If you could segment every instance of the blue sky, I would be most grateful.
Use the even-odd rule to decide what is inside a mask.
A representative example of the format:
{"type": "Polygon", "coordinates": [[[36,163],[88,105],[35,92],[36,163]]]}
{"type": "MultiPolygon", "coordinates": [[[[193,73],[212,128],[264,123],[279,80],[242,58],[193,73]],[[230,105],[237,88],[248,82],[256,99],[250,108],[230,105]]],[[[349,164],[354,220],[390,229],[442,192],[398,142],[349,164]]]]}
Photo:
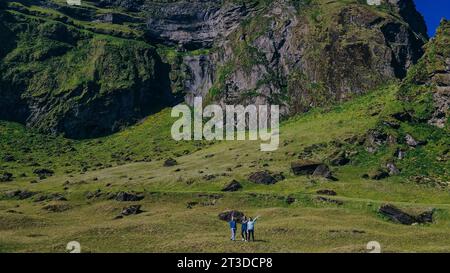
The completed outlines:
{"type": "Polygon", "coordinates": [[[428,27],[428,31],[430,36],[434,36],[435,30],[439,25],[441,18],[445,17],[446,19],[450,19],[450,0],[414,0],[416,4],[417,8],[425,18],[428,27]]]}

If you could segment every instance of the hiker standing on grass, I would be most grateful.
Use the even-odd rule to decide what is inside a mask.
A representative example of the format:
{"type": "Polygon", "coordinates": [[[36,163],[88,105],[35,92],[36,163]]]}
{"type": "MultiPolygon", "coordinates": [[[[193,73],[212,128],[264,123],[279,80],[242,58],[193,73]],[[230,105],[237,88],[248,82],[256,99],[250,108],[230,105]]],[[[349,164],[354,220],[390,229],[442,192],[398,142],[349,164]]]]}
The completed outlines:
{"type": "Polygon", "coordinates": [[[231,231],[231,240],[234,241],[235,241],[236,237],[237,222],[236,221],[234,218],[234,215],[232,215],[229,224],[231,231]]]}
{"type": "Polygon", "coordinates": [[[243,216],[242,220],[241,231],[242,241],[248,241],[247,227],[247,223],[248,221],[246,216],[243,216]]]}
{"type": "Polygon", "coordinates": [[[254,236],[254,227],[257,220],[260,216],[258,216],[254,219],[250,218],[249,219],[247,223],[247,239],[248,241],[253,240],[253,242],[255,241],[254,236]]]}

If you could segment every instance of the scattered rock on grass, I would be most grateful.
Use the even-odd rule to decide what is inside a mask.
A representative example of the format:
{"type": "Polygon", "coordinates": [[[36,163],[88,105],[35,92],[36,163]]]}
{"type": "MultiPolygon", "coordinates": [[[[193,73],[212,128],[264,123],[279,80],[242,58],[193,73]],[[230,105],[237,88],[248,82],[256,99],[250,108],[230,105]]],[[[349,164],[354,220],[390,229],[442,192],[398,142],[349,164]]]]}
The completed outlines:
{"type": "Polygon", "coordinates": [[[175,159],[171,158],[170,158],[166,160],[165,159],[164,166],[165,167],[172,167],[178,165],[178,163],[175,159]]]}
{"type": "Polygon", "coordinates": [[[291,165],[291,169],[295,175],[299,176],[302,175],[312,175],[315,171],[321,164],[321,163],[303,160],[302,161],[292,162],[291,165]]]}
{"type": "Polygon", "coordinates": [[[369,174],[368,175],[369,178],[373,180],[382,180],[389,177],[389,173],[385,170],[379,169],[369,174]]]}
{"type": "Polygon", "coordinates": [[[288,196],[286,199],[286,203],[289,205],[290,205],[296,202],[296,198],[292,196],[288,196]]]}
{"type": "Polygon", "coordinates": [[[339,205],[339,206],[344,204],[343,201],[332,199],[324,197],[319,196],[319,197],[316,198],[317,201],[322,202],[338,205],[339,205]]]}
{"type": "Polygon", "coordinates": [[[12,155],[8,154],[3,157],[3,161],[8,162],[12,162],[16,161],[15,157],[12,155]]]}
{"type": "Polygon", "coordinates": [[[397,120],[403,122],[410,122],[414,119],[413,118],[408,112],[399,112],[394,114],[393,113],[392,117],[397,120]]]}
{"type": "Polygon", "coordinates": [[[43,207],[42,209],[48,211],[48,212],[57,213],[64,212],[71,209],[71,206],[67,204],[51,204],[43,207]]]}
{"type": "Polygon", "coordinates": [[[4,173],[0,173],[0,182],[11,182],[13,179],[13,174],[12,174],[8,172],[2,172],[4,173]]]}
{"type": "Polygon", "coordinates": [[[239,190],[243,187],[242,186],[238,181],[234,180],[231,182],[221,190],[224,192],[234,192],[239,190]]]}
{"type": "Polygon", "coordinates": [[[47,169],[36,169],[32,172],[37,175],[38,175],[39,178],[43,179],[48,177],[53,176],[54,172],[53,170],[47,169]]]}
{"type": "Polygon", "coordinates": [[[422,213],[418,215],[413,215],[406,212],[390,204],[386,204],[379,208],[379,213],[380,213],[388,218],[392,221],[405,225],[412,225],[418,223],[418,224],[431,223],[433,222],[433,215],[434,211],[430,210],[422,213]]]}
{"type": "Polygon", "coordinates": [[[121,213],[122,216],[128,216],[135,215],[139,214],[143,212],[141,209],[142,206],[140,205],[134,205],[127,207],[123,208],[122,212],[121,213]]]}
{"type": "Polygon", "coordinates": [[[350,159],[348,158],[347,157],[345,152],[342,151],[333,156],[329,163],[333,166],[343,166],[348,164],[349,162],[350,164],[350,159]]]}
{"type": "Polygon", "coordinates": [[[16,199],[22,200],[30,198],[36,194],[36,193],[25,190],[12,190],[14,191],[9,191],[5,193],[5,195],[7,198],[16,199]]]}
{"type": "Polygon", "coordinates": [[[236,221],[239,222],[240,222],[244,215],[244,213],[234,210],[230,210],[232,211],[226,211],[219,214],[218,216],[220,220],[228,222],[231,220],[232,216],[233,216],[236,221]]]}
{"type": "Polygon", "coordinates": [[[67,201],[67,200],[62,194],[58,193],[54,193],[52,194],[44,195],[40,195],[35,198],[34,201],[35,202],[52,201],[67,201]]]}
{"type": "Polygon", "coordinates": [[[191,209],[192,209],[200,203],[194,201],[192,202],[188,202],[186,206],[186,208],[191,209]]]}
{"type": "Polygon", "coordinates": [[[258,171],[260,172],[251,173],[248,179],[252,182],[258,184],[262,184],[267,185],[276,184],[278,181],[272,174],[267,171],[258,171]]]}
{"type": "Polygon", "coordinates": [[[203,178],[203,180],[208,181],[210,181],[216,179],[216,176],[211,174],[207,174],[209,175],[204,175],[203,178]]]}
{"type": "Polygon", "coordinates": [[[394,155],[397,159],[402,160],[406,157],[406,152],[399,148],[400,149],[397,149],[395,153],[394,154],[394,155]]]}
{"type": "Polygon", "coordinates": [[[313,176],[317,176],[327,178],[325,179],[336,180],[338,179],[334,178],[330,169],[327,165],[323,164],[322,164],[318,166],[313,173],[313,176]]]}
{"type": "Polygon", "coordinates": [[[393,162],[390,162],[386,164],[386,167],[389,173],[389,175],[393,176],[396,175],[400,174],[400,171],[393,162]]]}
{"type": "Polygon", "coordinates": [[[414,137],[409,134],[408,133],[405,137],[406,144],[411,147],[417,147],[419,144],[419,142],[414,139],[414,137]]]}
{"type": "Polygon", "coordinates": [[[97,191],[91,192],[86,193],[86,198],[89,199],[94,199],[99,198],[103,195],[101,190],[99,189],[95,190],[97,191]]]}
{"type": "Polygon", "coordinates": [[[320,195],[336,196],[338,194],[335,191],[326,189],[324,190],[318,190],[316,193],[320,195]]]}
{"type": "Polygon", "coordinates": [[[124,192],[119,192],[119,193],[111,195],[109,199],[113,199],[120,202],[131,202],[140,201],[144,199],[144,196],[139,194],[124,192]]]}

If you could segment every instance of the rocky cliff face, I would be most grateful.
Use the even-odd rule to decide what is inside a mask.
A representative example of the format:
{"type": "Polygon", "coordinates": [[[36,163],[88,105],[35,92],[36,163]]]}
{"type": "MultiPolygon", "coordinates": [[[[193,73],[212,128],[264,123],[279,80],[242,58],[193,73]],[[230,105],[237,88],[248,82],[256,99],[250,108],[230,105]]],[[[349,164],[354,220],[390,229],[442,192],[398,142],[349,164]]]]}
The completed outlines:
{"type": "Polygon", "coordinates": [[[257,103],[280,103],[285,116],[351,98],[386,82],[405,77],[407,69],[423,55],[422,47],[427,38],[425,23],[411,0],[390,0],[377,7],[368,5],[363,1],[288,0],[212,1],[93,0],[80,7],[71,7],[53,0],[8,1],[1,13],[0,29],[3,43],[0,49],[0,91],[2,95],[0,118],[22,122],[47,132],[63,133],[70,137],[81,138],[108,134],[149,114],[173,103],[182,95],[188,104],[199,94],[209,101],[238,104],[257,103]],[[41,8],[33,10],[33,4],[41,8]]]}
{"type": "MultiPolygon", "coordinates": [[[[364,93],[378,85],[397,78],[403,78],[406,74],[407,69],[419,59],[423,52],[422,47],[426,39],[426,27],[421,17],[416,17],[415,23],[422,32],[417,32],[404,20],[367,5],[316,1],[320,4],[296,7],[289,1],[275,1],[262,10],[219,43],[218,49],[212,56],[212,62],[217,65],[218,74],[213,88],[217,99],[225,103],[277,103],[282,105],[286,115],[305,111],[313,107],[348,99],[358,94],[364,93]]],[[[390,4],[383,7],[391,12],[403,12],[405,7],[390,4]]]]}
{"type": "Polygon", "coordinates": [[[169,80],[167,76],[166,68],[153,48],[143,42],[101,36],[86,32],[59,22],[8,13],[0,13],[0,40],[8,42],[2,45],[0,56],[4,56],[0,64],[0,118],[20,122],[48,133],[62,133],[71,138],[85,138],[109,134],[171,104],[173,99],[169,91],[169,80]]]}

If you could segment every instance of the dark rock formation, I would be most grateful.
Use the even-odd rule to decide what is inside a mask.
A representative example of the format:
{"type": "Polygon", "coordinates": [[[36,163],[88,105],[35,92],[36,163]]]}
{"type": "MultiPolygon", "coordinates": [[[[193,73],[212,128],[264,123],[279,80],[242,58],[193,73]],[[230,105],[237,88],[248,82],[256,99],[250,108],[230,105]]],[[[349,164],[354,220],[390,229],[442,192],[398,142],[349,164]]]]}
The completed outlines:
{"type": "Polygon", "coordinates": [[[343,166],[348,164],[349,162],[350,164],[350,159],[349,159],[344,151],[341,151],[333,156],[330,160],[330,164],[333,166],[343,166]]]}
{"type": "Polygon", "coordinates": [[[86,199],[94,199],[99,198],[104,195],[103,194],[101,190],[99,189],[98,189],[95,191],[86,193],[86,199]]]}
{"type": "Polygon", "coordinates": [[[13,179],[13,174],[8,172],[3,172],[1,173],[0,174],[0,182],[11,182],[13,179]]]}
{"type": "Polygon", "coordinates": [[[5,196],[6,198],[23,200],[26,199],[30,198],[36,194],[35,192],[31,192],[27,190],[12,190],[14,191],[9,191],[5,193],[5,196]]]}
{"type": "Polygon", "coordinates": [[[290,205],[296,202],[296,198],[291,196],[289,196],[286,198],[286,202],[289,206],[290,205]]]}
{"type": "Polygon", "coordinates": [[[310,175],[327,178],[327,179],[336,180],[336,178],[334,178],[330,169],[327,165],[321,163],[305,160],[301,160],[303,161],[292,162],[291,165],[291,169],[294,174],[298,176],[305,175],[310,175]]]}
{"type": "Polygon", "coordinates": [[[417,147],[419,144],[419,142],[414,139],[414,137],[409,134],[408,133],[405,137],[406,144],[411,147],[417,147]]]}
{"type": "Polygon", "coordinates": [[[172,167],[178,165],[178,163],[175,159],[171,158],[170,158],[166,160],[165,159],[163,166],[166,167],[172,167]]]}
{"type": "Polygon", "coordinates": [[[318,190],[316,193],[320,195],[324,195],[335,196],[338,194],[334,191],[332,190],[328,190],[324,189],[326,190],[318,190]]]}
{"type": "Polygon", "coordinates": [[[428,223],[432,223],[433,221],[433,210],[427,211],[422,213],[418,215],[412,215],[403,211],[400,209],[392,205],[388,204],[387,204],[380,207],[379,212],[383,215],[387,217],[394,222],[406,225],[411,225],[417,223],[421,224],[428,223]]]}
{"type": "Polygon", "coordinates": [[[250,175],[248,179],[252,182],[258,184],[262,184],[267,185],[276,184],[278,181],[274,176],[267,171],[260,171],[250,174],[250,175]]]}
{"type": "Polygon", "coordinates": [[[37,175],[41,178],[45,178],[48,177],[53,176],[54,172],[53,170],[47,169],[36,169],[32,172],[37,175]]]}
{"type": "Polygon", "coordinates": [[[316,197],[316,200],[320,202],[328,203],[333,204],[340,206],[344,204],[344,202],[342,201],[328,198],[319,196],[320,197],[316,197]]]}
{"type": "Polygon", "coordinates": [[[45,206],[41,209],[48,211],[49,212],[55,213],[59,213],[64,212],[71,209],[72,207],[70,205],[66,204],[50,204],[45,206]]]}
{"type": "Polygon", "coordinates": [[[162,43],[169,46],[179,46],[190,50],[208,47],[212,47],[214,43],[218,38],[226,36],[238,27],[244,18],[251,14],[255,7],[255,1],[235,3],[214,0],[210,1],[175,1],[168,3],[155,3],[145,6],[145,9],[148,14],[146,38],[153,42],[162,43]]]}
{"type": "Polygon", "coordinates": [[[8,154],[4,156],[3,157],[3,161],[8,162],[12,162],[16,161],[15,157],[12,155],[8,154]]]}
{"type": "Polygon", "coordinates": [[[123,208],[122,212],[121,213],[122,216],[128,216],[135,215],[139,214],[143,212],[141,209],[142,206],[140,205],[134,205],[127,207],[123,208]]]}
{"type": "Polygon", "coordinates": [[[238,181],[234,180],[233,181],[223,188],[222,191],[227,192],[234,192],[239,190],[243,187],[242,186],[238,181]]]}
{"type": "Polygon", "coordinates": [[[240,223],[243,217],[245,216],[243,212],[238,211],[234,210],[230,211],[226,211],[219,214],[218,216],[220,220],[228,222],[232,220],[231,219],[233,216],[235,220],[240,223]]]}
{"type": "Polygon", "coordinates": [[[330,169],[327,165],[323,164],[320,164],[315,170],[313,174],[313,176],[317,176],[322,177],[333,180],[335,180],[330,169]]]}
{"type": "Polygon", "coordinates": [[[396,163],[390,162],[386,164],[386,167],[388,171],[390,176],[394,176],[400,174],[400,171],[395,164],[396,163]]]}
{"type": "Polygon", "coordinates": [[[378,169],[368,175],[369,178],[373,180],[382,180],[389,177],[390,176],[388,171],[382,169],[378,169]]]}
{"type": "Polygon", "coordinates": [[[120,202],[132,202],[144,200],[145,196],[139,194],[133,193],[124,192],[120,192],[116,194],[112,194],[109,198],[109,199],[113,199],[120,202]]]}
{"type": "Polygon", "coordinates": [[[37,196],[34,200],[34,202],[52,201],[67,201],[66,197],[63,195],[59,193],[55,193],[53,194],[41,195],[37,196]]]}
{"type": "Polygon", "coordinates": [[[291,163],[291,169],[295,175],[299,175],[297,176],[304,175],[310,175],[314,174],[314,173],[318,167],[322,165],[321,163],[309,161],[297,161],[299,162],[295,162],[291,163]]]}

